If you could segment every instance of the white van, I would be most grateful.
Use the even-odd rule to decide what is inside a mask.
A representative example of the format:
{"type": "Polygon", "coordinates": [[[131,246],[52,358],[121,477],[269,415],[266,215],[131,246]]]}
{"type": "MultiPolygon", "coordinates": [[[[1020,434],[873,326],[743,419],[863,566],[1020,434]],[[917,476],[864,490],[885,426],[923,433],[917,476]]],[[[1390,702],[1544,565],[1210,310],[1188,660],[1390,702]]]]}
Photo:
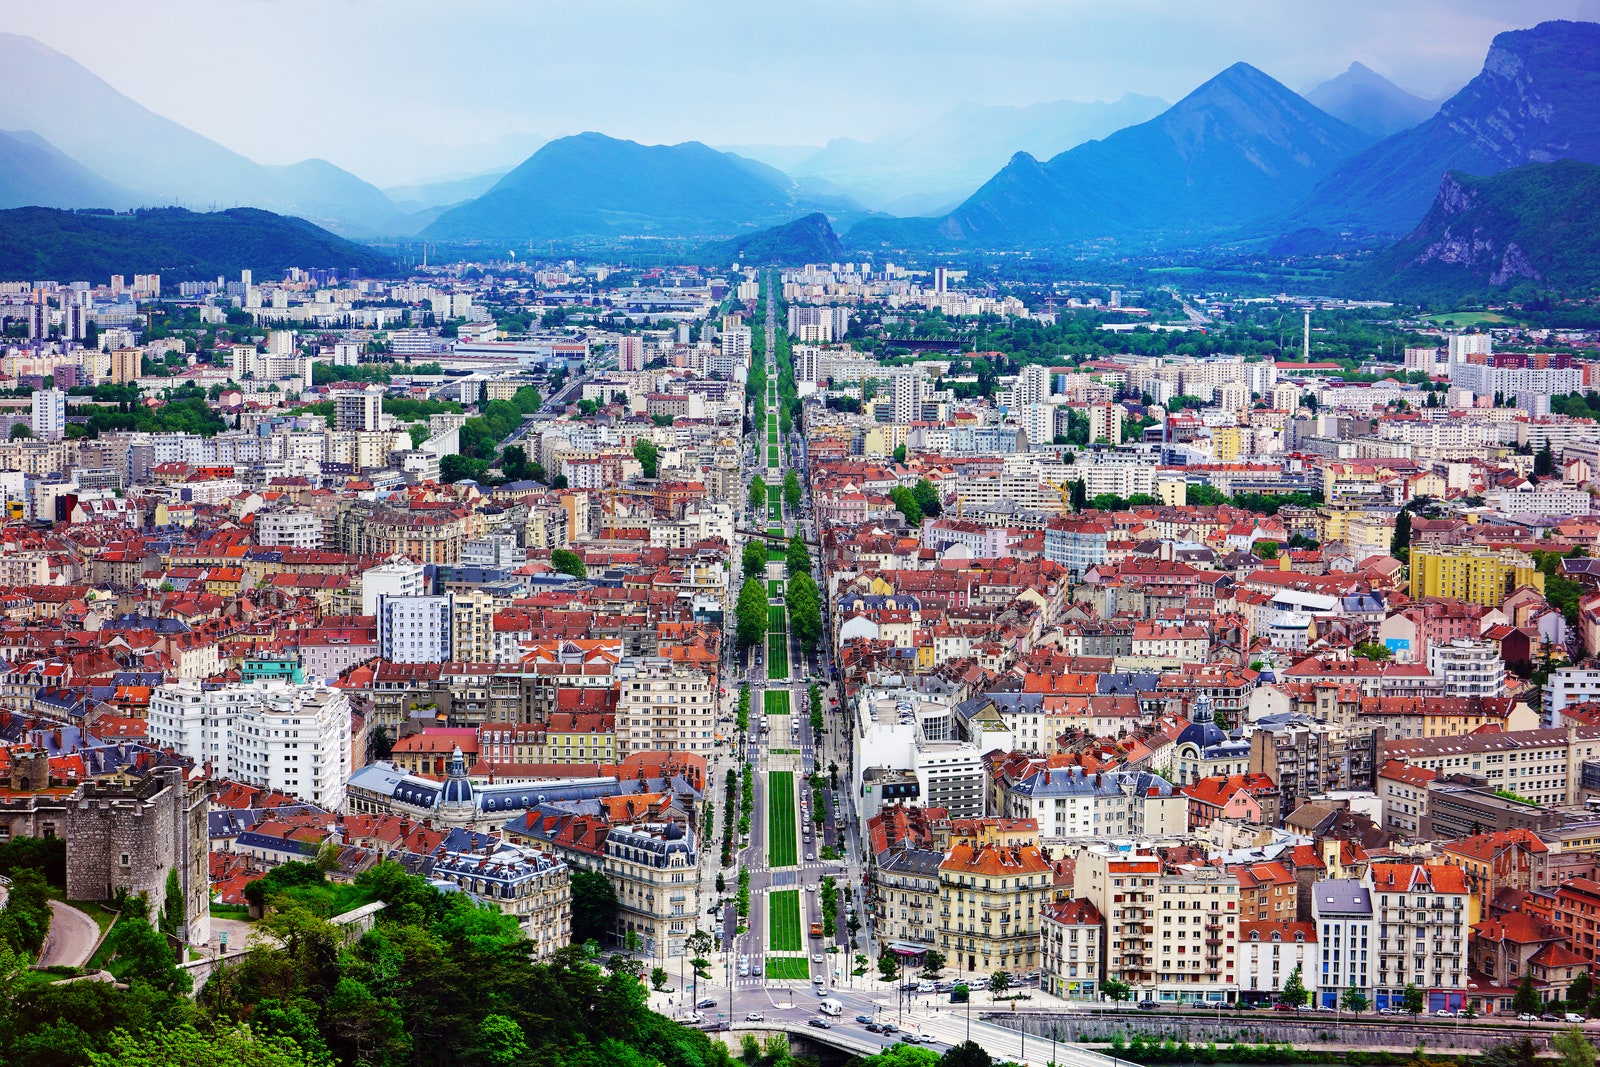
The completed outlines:
{"type": "Polygon", "coordinates": [[[838,999],[826,998],[820,1001],[818,1005],[818,1010],[823,1014],[835,1017],[841,1016],[845,1007],[838,999]]]}

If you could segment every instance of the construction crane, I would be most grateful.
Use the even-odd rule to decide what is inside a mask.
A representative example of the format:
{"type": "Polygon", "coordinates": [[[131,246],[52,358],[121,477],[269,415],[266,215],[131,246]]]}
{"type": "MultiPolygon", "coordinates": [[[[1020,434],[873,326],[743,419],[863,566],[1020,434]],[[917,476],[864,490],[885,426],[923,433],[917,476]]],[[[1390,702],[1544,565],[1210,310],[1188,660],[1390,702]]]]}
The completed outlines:
{"type": "Polygon", "coordinates": [[[1050,487],[1060,495],[1060,516],[1065,517],[1071,513],[1071,483],[1065,482],[1060,483],[1046,482],[1050,487]]]}

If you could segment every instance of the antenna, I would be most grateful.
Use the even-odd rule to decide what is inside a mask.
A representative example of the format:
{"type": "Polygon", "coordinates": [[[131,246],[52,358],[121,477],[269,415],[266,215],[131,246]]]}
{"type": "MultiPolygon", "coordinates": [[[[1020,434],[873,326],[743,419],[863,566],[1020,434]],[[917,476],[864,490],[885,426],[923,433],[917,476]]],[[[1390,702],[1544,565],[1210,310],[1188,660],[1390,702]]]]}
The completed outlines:
{"type": "Polygon", "coordinates": [[[1310,328],[1311,313],[1308,308],[1304,314],[1303,351],[1302,353],[1304,362],[1310,363],[1310,340],[1309,336],[1310,328]]]}

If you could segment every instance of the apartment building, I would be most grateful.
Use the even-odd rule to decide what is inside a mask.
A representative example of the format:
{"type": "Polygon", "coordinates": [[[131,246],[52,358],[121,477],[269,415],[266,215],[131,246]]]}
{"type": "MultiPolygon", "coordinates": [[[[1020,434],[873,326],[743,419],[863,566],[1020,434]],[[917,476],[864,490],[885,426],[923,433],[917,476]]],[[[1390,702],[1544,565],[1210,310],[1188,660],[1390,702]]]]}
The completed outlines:
{"type": "Polygon", "coordinates": [[[1305,987],[1312,991],[1314,1004],[1334,1008],[1345,991],[1353,989],[1372,999],[1372,964],[1376,954],[1376,933],[1370,888],[1359,879],[1341,878],[1318,881],[1310,885],[1312,922],[1318,942],[1318,966],[1306,969],[1302,976],[1305,987]]]}
{"type": "Polygon", "coordinates": [[[1373,905],[1377,937],[1373,975],[1375,1008],[1399,1005],[1406,985],[1413,984],[1427,994],[1427,1011],[1456,1010],[1466,1005],[1468,968],[1468,940],[1471,912],[1466,872],[1460,866],[1373,863],[1366,880],[1373,905]]]}
{"type": "Polygon", "coordinates": [[[1451,598],[1498,608],[1508,595],[1518,587],[1529,586],[1543,593],[1544,577],[1528,554],[1513,548],[1491,549],[1469,545],[1450,546],[1440,545],[1423,547],[1419,545],[1412,550],[1410,557],[1410,595],[1415,599],[1426,597],[1451,598]]]}
{"type": "Polygon", "coordinates": [[[671,750],[709,753],[714,745],[714,724],[716,716],[716,690],[704,673],[681,666],[665,658],[649,657],[624,660],[616,672],[621,685],[617,710],[617,755],[622,758],[636,751],[671,750]]]}
{"type": "Polygon", "coordinates": [[[1092,903],[1082,898],[1046,904],[1042,909],[1040,933],[1040,987],[1046,992],[1065,999],[1097,1000],[1100,991],[1104,918],[1092,903]]]}
{"type": "Polygon", "coordinates": [[[1239,924],[1240,1000],[1245,1003],[1268,1004],[1277,1000],[1290,974],[1299,968],[1302,984],[1308,989],[1313,988],[1319,960],[1315,923],[1290,919],[1271,921],[1243,921],[1239,924]]]}
{"type": "Polygon", "coordinates": [[[1434,771],[1441,777],[1463,774],[1484,778],[1491,790],[1507,790],[1540,805],[1568,805],[1580,802],[1582,763],[1600,759],[1600,727],[1569,726],[1564,729],[1543,729],[1383,742],[1383,759],[1397,759],[1416,767],[1434,771]]]}
{"type": "Polygon", "coordinates": [[[1239,885],[1232,872],[1212,867],[1181,867],[1165,870],[1157,880],[1157,909],[1160,915],[1156,1001],[1172,1003],[1234,1003],[1237,998],[1238,961],[1239,885]]]}
{"type": "Polygon", "coordinates": [[[304,799],[332,811],[343,806],[346,779],[352,770],[350,703],[344,691],[319,685],[294,685],[281,681],[259,681],[214,686],[193,680],[160,685],[152,694],[148,714],[148,734],[154,744],[169,747],[211,769],[212,774],[304,799]]]}
{"type": "Polygon", "coordinates": [[[1008,845],[966,840],[955,843],[939,867],[940,905],[939,945],[951,968],[965,973],[1027,970],[1039,967],[1039,915],[1052,893],[1053,869],[1034,844],[1008,845]]]}
{"type": "Polygon", "coordinates": [[[1500,697],[1505,690],[1505,663],[1499,646],[1492,641],[1457,638],[1445,643],[1431,645],[1428,650],[1429,672],[1441,680],[1446,698],[1470,698],[1491,699],[1500,697]]]}
{"type": "Polygon", "coordinates": [[[1161,876],[1161,857],[1151,844],[1142,843],[1094,844],[1080,852],[1074,869],[1073,896],[1089,901],[1106,918],[1102,974],[1130,984],[1139,1000],[1150,995],[1155,989],[1155,935],[1158,892],[1155,885],[1161,876]]]}
{"type": "Polygon", "coordinates": [[[905,846],[892,848],[877,858],[869,895],[869,905],[875,918],[880,941],[923,945],[932,948],[940,943],[939,933],[943,924],[939,915],[941,895],[940,878],[945,855],[942,851],[905,846]]]}

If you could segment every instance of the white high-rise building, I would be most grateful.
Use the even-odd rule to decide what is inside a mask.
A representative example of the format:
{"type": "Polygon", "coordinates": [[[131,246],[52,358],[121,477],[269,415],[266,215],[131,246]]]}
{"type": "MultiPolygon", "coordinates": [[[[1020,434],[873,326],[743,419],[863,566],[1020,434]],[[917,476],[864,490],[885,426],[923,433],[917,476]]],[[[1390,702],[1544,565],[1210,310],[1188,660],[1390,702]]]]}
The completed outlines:
{"type": "Polygon", "coordinates": [[[1466,362],[1466,358],[1471,355],[1492,355],[1492,337],[1487,333],[1482,334],[1453,334],[1449,336],[1447,344],[1448,362],[1451,366],[1466,362]]]}
{"type": "Polygon", "coordinates": [[[905,424],[921,420],[921,408],[926,389],[926,384],[920,371],[914,368],[896,371],[893,376],[893,422],[905,424]]]}
{"type": "Polygon", "coordinates": [[[624,372],[635,372],[644,370],[645,362],[643,337],[639,335],[624,335],[619,337],[617,362],[618,370],[624,372]]]}
{"type": "Polygon", "coordinates": [[[1021,369],[1012,392],[1018,408],[1031,404],[1046,403],[1051,393],[1051,380],[1052,368],[1043,365],[1031,364],[1021,369]]]}
{"type": "Polygon", "coordinates": [[[63,437],[65,425],[65,393],[59,389],[36,389],[31,397],[31,420],[34,437],[41,440],[58,440],[63,437]]]}
{"type": "Polygon", "coordinates": [[[377,610],[380,656],[394,663],[440,663],[451,660],[453,607],[450,595],[395,596],[380,596],[377,610]]]}
{"type": "Polygon", "coordinates": [[[214,777],[232,779],[306,800],[328,810],[338,810],[344,802],[344,784],[352,769],[349,701],[344,691],[320,685],[260,680],[208,688],[195,681],[163,684],[152,695],[148,719],[150,738],[158,745],[171,748],[210,767],[214,777]]]}
{"type": "Polygon", "coordinates": [[[360,388],[350,388],[334,390],[335,408],[335,429],[339,431],[376,431],[381,429],[383,388],[377,385],[370,385],[360,388]]]}
{"type": "Polygon", "coordinates": [[[322,548],[323,529],[321,519],[309,511],[301,509],[291,509],[279,511],[258,512],[255,517],[257,543],[263,546],[273,546],[313,550],[322,548]]]}
{"type": "Polygon", "coordinates": [[[368,616],[377,616],[380,597],[421,597],[425,591],[425,576],[423,566],[406,560],[396,560],[369,569],[362,573],[362,614],[368,616]]]}

